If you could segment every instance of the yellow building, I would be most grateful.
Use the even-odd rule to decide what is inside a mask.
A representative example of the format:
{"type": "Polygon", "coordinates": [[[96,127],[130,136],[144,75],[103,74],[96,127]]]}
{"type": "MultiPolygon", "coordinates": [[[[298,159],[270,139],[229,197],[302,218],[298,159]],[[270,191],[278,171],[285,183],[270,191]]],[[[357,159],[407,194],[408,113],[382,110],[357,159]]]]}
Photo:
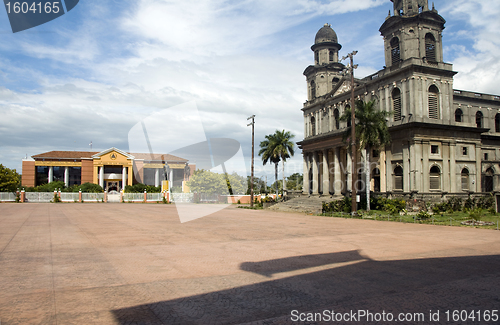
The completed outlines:
{"type": "Polygon", "coordinates": [[[22,186],[32,187],[56,181],[63,181],[67,187],[87,183],[99,184],[104,189],[110,191],[114,190],[119,191],[127,185],[132,185],[138,183],[160,187],[162,181],[167,179],[171,181],[171,186],[183,186],[183,182],[187,181],[195,169],[195,165],[189,165],[186,159],[167,154],[128,153],[113,147],[102,152],[74,151],[52,151],[32,156],[31,159],[24,159],[22,165],[22,186]]]}

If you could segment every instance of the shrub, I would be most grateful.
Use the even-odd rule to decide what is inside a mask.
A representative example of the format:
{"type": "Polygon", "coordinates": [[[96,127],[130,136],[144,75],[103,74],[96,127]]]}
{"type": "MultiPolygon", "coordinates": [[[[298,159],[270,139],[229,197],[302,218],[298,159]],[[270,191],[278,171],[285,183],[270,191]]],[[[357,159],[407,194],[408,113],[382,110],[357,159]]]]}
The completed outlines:
{"type": "Polygon", "coordinates": [[[425,220],[429,219],[432,216],[426,211],[423,210],[419,212],[416,216],[418,219],[425,220]]]}

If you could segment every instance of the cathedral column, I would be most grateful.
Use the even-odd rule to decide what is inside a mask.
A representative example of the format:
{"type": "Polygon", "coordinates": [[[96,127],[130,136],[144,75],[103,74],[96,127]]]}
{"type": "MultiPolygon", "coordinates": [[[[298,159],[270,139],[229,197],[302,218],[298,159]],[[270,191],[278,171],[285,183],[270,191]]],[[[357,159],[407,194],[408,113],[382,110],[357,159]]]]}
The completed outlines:
{"type": "Polygon", "coordinates": [[[309,160],[308,153],[303,153],[303,194],[305,194],[309,195],[310,186],[309,175],[309,168],[310,168],[309,164],[309,160]]]}
{"type": "Polygon", "coordinates": [[[452,193],[456,193],[457,191],[457,185],[460,184],[460,190],[461,188],[461,178],[457,177],[456,162],[456,156],[455,158],[456,152],[456,143],[451,141],[450,146],[450,178],[451,183],[450,192],[452,193]]]}
{"type": "Polygon", "coordinates": [[[341,171],[340,160],[340,147],[338,147],[334,149],[334,191],[335,195],[339,195],[342,193],[343,187],[341,171]]]}
{"type": "Polygon", "coordinates": [[[430,143],[429,141],[423,141],[422,144],[422,156],[423,160],[422,167],[422,172],[421,176],[423,185],[422,188],[423,192],[429,192],[430,190],[430,177],[429,179],[430,174],[429,165],[430,143]]]}
{"type": "Polygon", "coordinates": [[[411,170],[409,160],[409,146],[407,141],[403,142],[403,155],[402,153],[403,159],[403,191],[405,192],[409,192],[410,190],[410,180],[411,170]]]}
{"type": "Polygon", "coordinates": [[[476,192],[481,192],[482,190],[482,183],[481,185],[482,178],[481,180],[482,172],[482,163],[481,150],[481,146],[478,144],[476,144],[476,192]]]}
{"type": "Polygon", "coordinates": [[[452,178],[452,174],[450,170],[450,147],[449,143],[445,142],[442,142],[442,156],[443,160],[442,179],[442,183],[443,185],[442,190],[446,192],[451,192],[451,182],[453,182],[452,178]]]}
{"type": "MultiPolygon", "coordinates": [[[[406,117],[406,121],[408,121],[408,110],[407,88],[407,84],[406,79],[402,80],[401,81],[401,115],[406,117]]],[[[401,121],[404,122],[404,120],[401,121]]],[[[405,173],[406,175],[406,170],[405,173]]]]}
{"type": "Polygon", "coordinates": [[[334,119],[333,114],[334,110],[333,107],[329,107],[329,131],[333,131],[334,129],[334,119]]]}
{"type": "Polygon", "coordinates": [[[330,183],[328,159],[328,149],[324,149],[323,152],[323,195],[329,195],[330,187],[330,183]]]}
{"type": "Polygon", "coordinates": [[[419,192],[423,192],[422,175],[422,144],[421,140],[416,140],[414,144],[413,156],[411,157],[414,157],[414,180],[414,189],[419,192]]]}
{"type": "Polygon", "coordinates": [[[313,159],[312,174],[313,172],[312,186],[312,194],[315,195],[319,194],[318,191],[319,186],[318,181],[318,154],[315,150],[312,157],[313,159]]]}
{"type": "Polygon", "coordinates": [[[388,144],[386,152],[385,150],[386,160],[386,191],[390,193],[393,189],[393,179],[392,174],[393,176],[392,159],[392,152],[391,145],[389,145],[388,144]]]}

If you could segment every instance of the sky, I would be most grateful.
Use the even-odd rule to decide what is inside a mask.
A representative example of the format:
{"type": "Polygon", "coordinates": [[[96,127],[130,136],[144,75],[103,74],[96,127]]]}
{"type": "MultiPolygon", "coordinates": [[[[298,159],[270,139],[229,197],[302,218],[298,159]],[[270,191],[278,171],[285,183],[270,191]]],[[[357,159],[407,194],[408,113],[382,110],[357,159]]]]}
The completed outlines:
{"type": "MultiPolygon", "coordinates": [[[[328,22],[336,32],[341,46],[340,57],[354,50],[359,51],[355,58],[358,68],[355,74],[359,79],[384,67],[383,40],[378,30],[392,8],[390,0],[239,0],[199,0],[195,1],[171,0],[82,0],[72,11],[48,23],[13,34],[5,10],[0,9],[0,163],[21,173],[22,158],[53,150],[86,150],[99,151],[114,147],[129,152],[129,132],[137,124],[151,116],[164,116],[164,129],[176,128],[180,131],[165,141],[177,142],[192,134],[189,126],[173,122],[162,111],[170,108],[180,113],[185,105],[196,105],[206,138],[231,138],[240,142],[249,175],[251,151],[251,129],[246,118],[255,114],[255,133],[256,153],[264,136],[278,129],[293,132],[296,142],[303,139],[303,118],[301,109],[307,97],[304,69],[314,61],[311,48],[317,31],[328,22]]],[[[454,64],[455,77],[454,88],[492,94],[500,94],[500,0],[435,0],[435,8],[447,21],[443,36],[445,61],[454,64]]],[[[301,151],[296,146],[294,158],[287,163],[285,174],[302,173],[301,151]]],[[[270,183],[274,175],[274,166],[263,166],[260,158],[255,155],[256,177],[267,176],[270,183]]],[[[161,128],[152,131],[161,134],[161,128]]]]}

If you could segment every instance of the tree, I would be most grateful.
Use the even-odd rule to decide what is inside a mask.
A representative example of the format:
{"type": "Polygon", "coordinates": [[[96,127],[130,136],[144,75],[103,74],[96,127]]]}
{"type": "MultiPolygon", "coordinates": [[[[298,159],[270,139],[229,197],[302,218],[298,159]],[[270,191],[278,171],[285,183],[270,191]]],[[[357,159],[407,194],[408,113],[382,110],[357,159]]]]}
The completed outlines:
{"type": "Polygon", "coordinates": [[[214,194],[243,194],[245,191],[244,178],[235,173],[231,174],[220,174],[201,169],[194,172],[187,184],[191,191],[195,193],[214,194]]]}
{"type": "MultiPolygon", "coordinates": [[[[267,139],[260,143],[260,147],[259,156],[262,156],[263,164],[265,165],[269,162],[276,164],[275,165],[276,195],[278,195],[278,165],[281,160],[283,164],[283,174],[284,176],[284,164],[287,159],[294,155],[294,144],[291,140],[296,136],[288,131],[282,130],[283,131],[276,130],[274,134],[264,136],[267,139]]],[[[283,188],[286,189],[285,184],[285,178],[283,177],[283,188]]]]}
{"type": "MultiPolygon", "coordinates": [[[[367,204],[367,210],[370,210],[370,175],[371,171],[370,162],[370,152],[372,149],[376,149],[387,144],[391,141],[386,119],[391,114],[388,112],[376,109],[375,100],[367,102],[366,102],[360,100],[356,101],[355,115],[357,119],[355,129],[357,147],[366,151],[364,164],[365,176],[365,185],[367,204]]],[[[350,108],[347,108],[342,115],[341,120],[350,122],[351,116],[350,108]]],[[[348,127],[344,136],[344,141],[348,141],[348,147],[350,148],[350,141],[348,137],[351,133],[351,128],[348,127]]]]}
{"type": "Polygon", "coordinates": [[[0,165],[0,192],[15,192],[19,185],[19,182],[20,176],[16,171],[15,169],[11,169],[6,167],[1,164],[0,165]]]}
{"type": "Polygon", "coordinates": [[[286,187],[289,189],[298,190],[302,190],[303,182],[303,175],[298,173],[294,173],[288,177],[286,183],[286,187]]]}

